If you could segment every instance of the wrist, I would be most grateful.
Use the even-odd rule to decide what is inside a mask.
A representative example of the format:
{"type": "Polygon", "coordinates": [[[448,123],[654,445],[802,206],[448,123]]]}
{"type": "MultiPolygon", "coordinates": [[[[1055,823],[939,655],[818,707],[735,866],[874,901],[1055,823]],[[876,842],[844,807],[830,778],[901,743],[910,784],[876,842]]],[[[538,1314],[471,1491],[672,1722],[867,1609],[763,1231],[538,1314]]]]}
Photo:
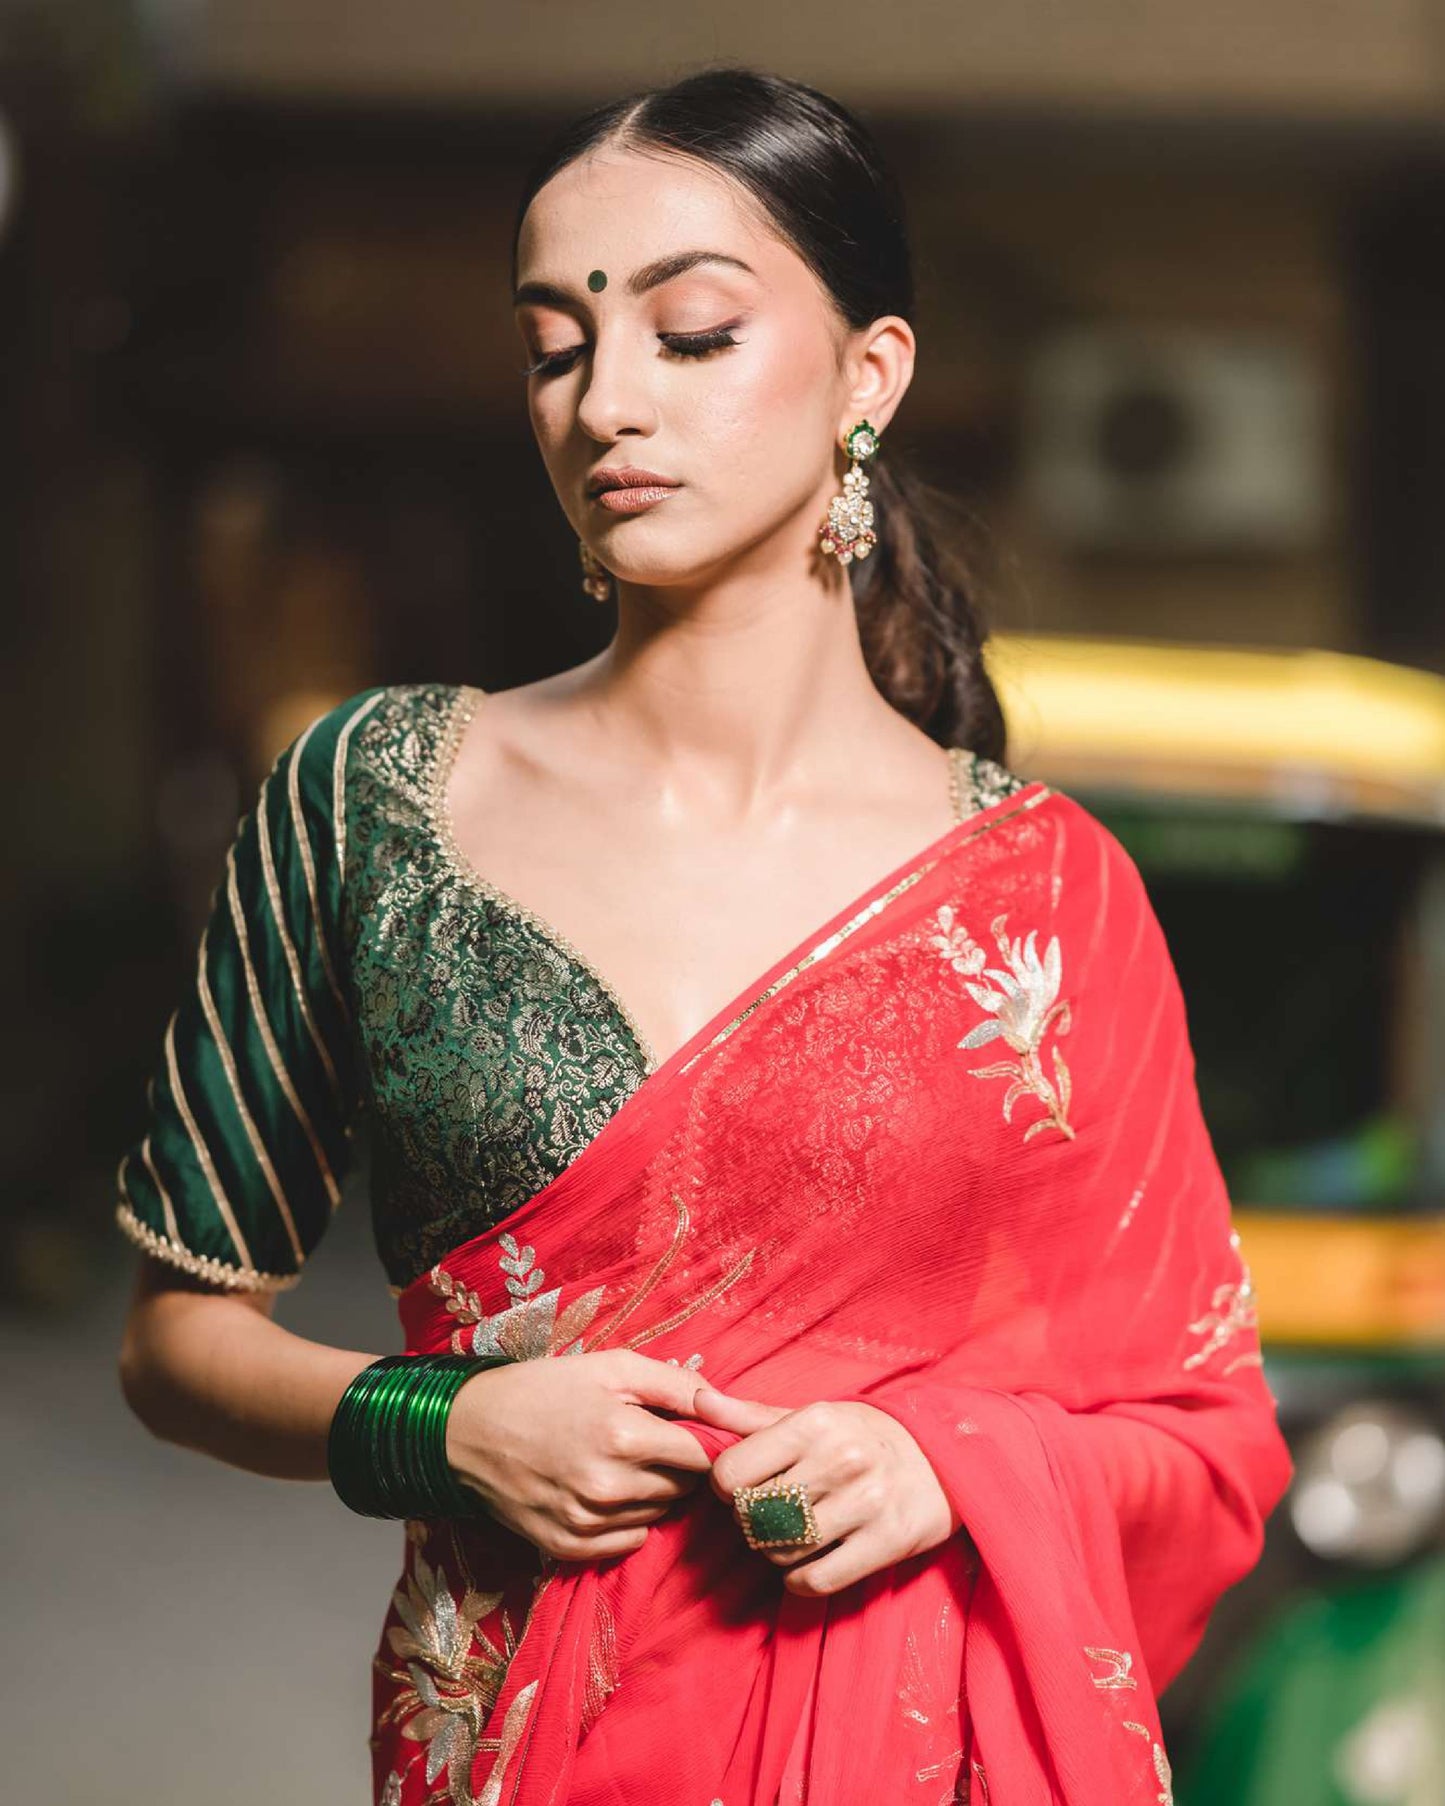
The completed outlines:
{"type": "Polygon", "coordinates": [[[498,1364],[508,1357],[443,1354],[384,1355],[364,1368],[347,1387],[337,1405],[328,1432],[327,1467],[334,1489],[344,1504],[360,1515],[387,1518],[475,1516],[482,1508],[479,1498],[462,1484],[451,1463],[446,1430],[452,1404],[462,1385],[476,1372],[498,1364]]]}

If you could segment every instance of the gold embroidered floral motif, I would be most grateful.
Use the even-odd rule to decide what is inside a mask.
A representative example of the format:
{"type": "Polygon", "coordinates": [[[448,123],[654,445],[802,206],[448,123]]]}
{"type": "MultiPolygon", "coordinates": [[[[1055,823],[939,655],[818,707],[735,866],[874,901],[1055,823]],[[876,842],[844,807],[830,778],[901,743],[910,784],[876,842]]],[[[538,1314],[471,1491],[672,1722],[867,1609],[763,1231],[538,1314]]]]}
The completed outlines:
{"type": "MultiPolygon", "coordinates": [[[[1239,1282],[1224,1282],[1214,1289],[1207,1312],[1187,1326],[1189,1334],[1205,1337],[1203,1344],[1181,1363],[1186,1370],[1201,1366],[1241,1331],[1253,1329],[1257,1326],[1257,1307],[1249,1268],[1241,1259],[1242,1276],[1239,1282]]],[[[1222,1370],[1225,1376],[1244,1365],[1262,1365],[1262,1358],[1257,1351],[1249,1350],[1229,1361],[1222,1370]]]]}
{"type": "Polygon", "coordinates": [[[506,1290],[514,1303],[489,1316],[478,1298],[438,1264],[428,1275],[429,1288],[446,1299],[446,1308],[464,1324],[475,1326],[468,1339],[460,1328],[451,1335],[452,1352],[485,1355],[501,1354],[515,1361],[582,1352],[580,1332],[594,1319],[606,1289],[599,1286],[578,1297],[558,1316],[559,1286],[541,1294],[537,1289],[544,1282],[544,1270],[533,1265],[536,1250],[530,1245],[521,1248],[511,1234],[503,1232],[499,1238],[502,1250],[497,1261],[504,1274],[506,1290]]]}
{"type": "Polygon", "coordinates": [[[580,1717],[580,1734],[585,1735],[620,1682],[620,1670],[615,1621],[606,1595],[599,1590],[595,1597],[593,1631],[588,1656],[586,1681],[580,1717]]]}
{"type": "Polygon", "coordinates": [[[479,1629],[479,1622],[499,1608],[503,1594],[466,1589],[458,1601],[439,1562],[433,1569],[422,1552],[425,1528],[408,1529],[413,1542],[410,1569],[393,1594],[393,1606],[401,1622],[388,1630],[387,1645],[396,1661],[383,1670],[400,1687],[378,1718],[378,1726],[398,1721],[404,1738],[426,1745],[425,1772],[429,1786],[444,1772],[448,1798],[457,1806],[475,1806],[470,1789],[470,1768],[478,1749],[484,1747],[481,1730],[499,1695],[520,1635],[504,1610],[500,1615],[503,1644],[499,1647],[479,1629]]]}
{"type": "Polygon", "coordinates": [[[489,1739],[482,1739],[478,1747],[484,1750],[495,1747],[498,1752],[496,1762],[486,1783],[476,1800],[475,1806],[498,1806],[511,1758],[518,1745],[539,1684],[536,1679],[520,1689],[508,1706],[500,1738],[494,1743],[489,1739]]]}
{"type": "Polygon", "coordinates": [[[1046,1036],[1066,1034],[1072,1024],[1069,1004],[1058,997],[1062,974],[1062,957],[1058,937],[1051,937],[1041,960],[1037,950],[1038,931],[1030,931],[1025,939],[1007,937],[1007,914],[996,917],[990,926],[1002,964],[988,967],[986,953],[958,920],[953,907],[945,904],[935,913],[940,932],[930,938],[938,954],[965,977],[965,990],[989,1017],[958,1041],[960,1049],[973,1050],[1001,1038],[1019,1058],[973,1069],[975,1078],[1007,1078],[1012,1081],[1001,1105],[1007,1123],[1020,1097],[1033,1096],[1047,1112],[1024,1131],[1025,1142],[1051,1126],[1071,1140],[1076,1133],[1067,1118],[1071,1095],[1071,1074],[1056,1043],[1051,1049],[1052,1079],[1045,1071],[1041,1054],[1046,1036]],[[979,975],[992,982],[986,985],[971,981],[979,975]]]}
{"type": "Polygon", "coordinates": [[[1132,1675],[1132,1652],[1096,1647],[1086,1647],[1084,1653],[1092,1660],[1110,1664],[1110,1671],[1107,1675],[1093,1677],[1093,1685],[1102,1690],[1120,1690],[1137,1688],[1137,1681],[1132,1675]]]}
{"type": "MultiPolygon", "coordinates": [[[[950,1742],[957,1726],[961,1697],[959,1686],[946,1684],[945,1676],[948,1665],[948,1621],[951,1605],[946,1601],[934,1626],[933,1647],[926,1658],[920,1650],[916,1633],[910,1630],[905,1639],[902,1684],[896,1689],[906,1721],[922,1729],[935,1749],[941,1740],[950,1742]]],[[[966,1775],[962,1797],[959,1792],[960,1769],[965,1752],[957,1746],[913,1771],[917,1783],[945,1781],[945,1790],[935,1796],[936,1806],[955,1806],[961,1797],[966,1800],[966,1775]]]]}
{"type": "Polygon", "coordinates": [[[941,932],[931,937],[931,943],[954,970],[967,977],[977,977],[987,965],[987,956],[983,948],[973,940],[961,923],[957,921],[954,906],[945,904],[938,909],[935,916],[941,932]]]}
{"type": "MultiPolygon", "coordinates": [[[[685,1201],[674,1192],[676,1219],[672,1241],[651,1269],[601,1327],[585,1338],[581,1333],[595,1318],[607,1287],[593,1287],[557,1314],[560,1286],[542,1294],[536,1289],[544,1282],[543,1270],[534,1266],[536,1250],[530,1245],[519,1247],[513,1235],[501,1233],[499,1263],[514,1303],[489,1317],[478,1297],[438,1263],[428,1274],[428,1287],[446,1300],[446,1309],[473,1329],[469,1339],[459,1328],[450,1337],[454,1353],[502,1354],[517,1360],[587,1352],[607,1342],[661,1281],[678,1254],[691,1224],[685,1201]]],[[[750,1266],[756,1251],[750,1249],[729,1271],[680,1308],[619,1344],[634,1349],[679,1326],[738,1282],[750,1266]]],[[[702,1356],[694,1352],[682,1365],[700,1368],[702,1356]]]]}
{"type": "Polygon", "coordinates": [[[1162,1790],[1155,1796],[1159,1806],[1174,1806],[1171,1765],[1162,1746],[1154,1740],[1147,1727],[1134,1721],[1123,1721],[1126,1729],[1144,1736],[1151,1743],[1153,1762],[1156,1775],[1162,1790]]]}

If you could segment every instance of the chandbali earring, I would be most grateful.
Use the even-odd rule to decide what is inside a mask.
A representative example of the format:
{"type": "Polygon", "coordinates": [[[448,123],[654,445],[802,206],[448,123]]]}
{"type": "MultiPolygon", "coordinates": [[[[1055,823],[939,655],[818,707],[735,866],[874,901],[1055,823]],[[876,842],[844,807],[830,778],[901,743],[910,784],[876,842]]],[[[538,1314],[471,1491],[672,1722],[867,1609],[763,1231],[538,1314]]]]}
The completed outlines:
{"type": "Polygon", "coordinates": [[[581,586],[594,601],[605,602],[611,593],[611,575],[584,540],[579,539],[579,557],[584,574],[581,586]]]}
{"type": "Polygon", "coordinates": [[[869,481],[861,466],[878,451],[879,433],[865,418],[843,435],[841,443],[851,462],[843,480],[843,490],[830,501],[826,519],[820,529],[819,548],[847,567],[855,558],[866,558],[878,541],[874,529],[874,509],[867,497],[869,481]]]}

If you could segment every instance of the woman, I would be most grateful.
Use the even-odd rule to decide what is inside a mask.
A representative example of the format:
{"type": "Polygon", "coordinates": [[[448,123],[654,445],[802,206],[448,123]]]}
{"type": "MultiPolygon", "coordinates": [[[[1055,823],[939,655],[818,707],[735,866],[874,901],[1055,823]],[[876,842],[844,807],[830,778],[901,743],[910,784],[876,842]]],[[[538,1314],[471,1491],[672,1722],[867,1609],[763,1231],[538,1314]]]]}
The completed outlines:
{"type": "Polygon", "coordinates": [[[320,716],[279,758],[235,841],[187,995],[168,1028],[146,1135],[121,1163],[120,1223],[150,1254],[122,1351],[126,1395],[156,1432],[264,1473],[341,1480],[328,1437],[374,1358],[301,1341],[268,1319],[325,1229],[360,1120],[369,1125],[375,1226],[415,1372],[441,1350],[504,1363],[466,1376],[444,1419],[443,1481],[475,1509],[407,1516],[403,1570],[376,1650],[373,1749],[377,1800],[714,1806],[989,1799],[1011,1806],[1169,1800],[1155,1698],[1195,1648],[1216,1597],[1251,1567],[1291,1468],[1262,1375],[1251,1291],[1196,1098],[1183,1007],[1163,940],[1130,860],[1078,804],[1009,772],[975,618],[909,484],[879,445],[913,374],[910,275],[898,196],[861,124],[806,86],[721,68],[582,119],[535,172],[520,209],[514,274],[531,418],[559,503],[580,538],[586,588],[619,608],[612,644],[575,670],[494,695],[454,683],[379,686],[320,716]]]}

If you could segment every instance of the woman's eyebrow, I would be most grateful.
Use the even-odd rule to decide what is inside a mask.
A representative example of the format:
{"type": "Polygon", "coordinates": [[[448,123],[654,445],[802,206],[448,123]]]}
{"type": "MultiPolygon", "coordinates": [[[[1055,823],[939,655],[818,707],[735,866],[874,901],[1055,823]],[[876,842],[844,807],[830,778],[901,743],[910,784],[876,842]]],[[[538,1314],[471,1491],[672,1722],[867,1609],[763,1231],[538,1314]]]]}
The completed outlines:
{"type": "MultiPolygon", "coordinates": [[[[632,295],[641,295],[704,263],[714,263],[738,269],[750,275],[757,273],[739,257],[718,251],[695,249],[669,255],[642,266],[628,278],[627,287],[632,295]]],[[[582,300],[580,294],[561,285],[539,281],[529,281],[520,285],[514,293],[514,307],[531,303],[566,306],[582,300]]]]}

